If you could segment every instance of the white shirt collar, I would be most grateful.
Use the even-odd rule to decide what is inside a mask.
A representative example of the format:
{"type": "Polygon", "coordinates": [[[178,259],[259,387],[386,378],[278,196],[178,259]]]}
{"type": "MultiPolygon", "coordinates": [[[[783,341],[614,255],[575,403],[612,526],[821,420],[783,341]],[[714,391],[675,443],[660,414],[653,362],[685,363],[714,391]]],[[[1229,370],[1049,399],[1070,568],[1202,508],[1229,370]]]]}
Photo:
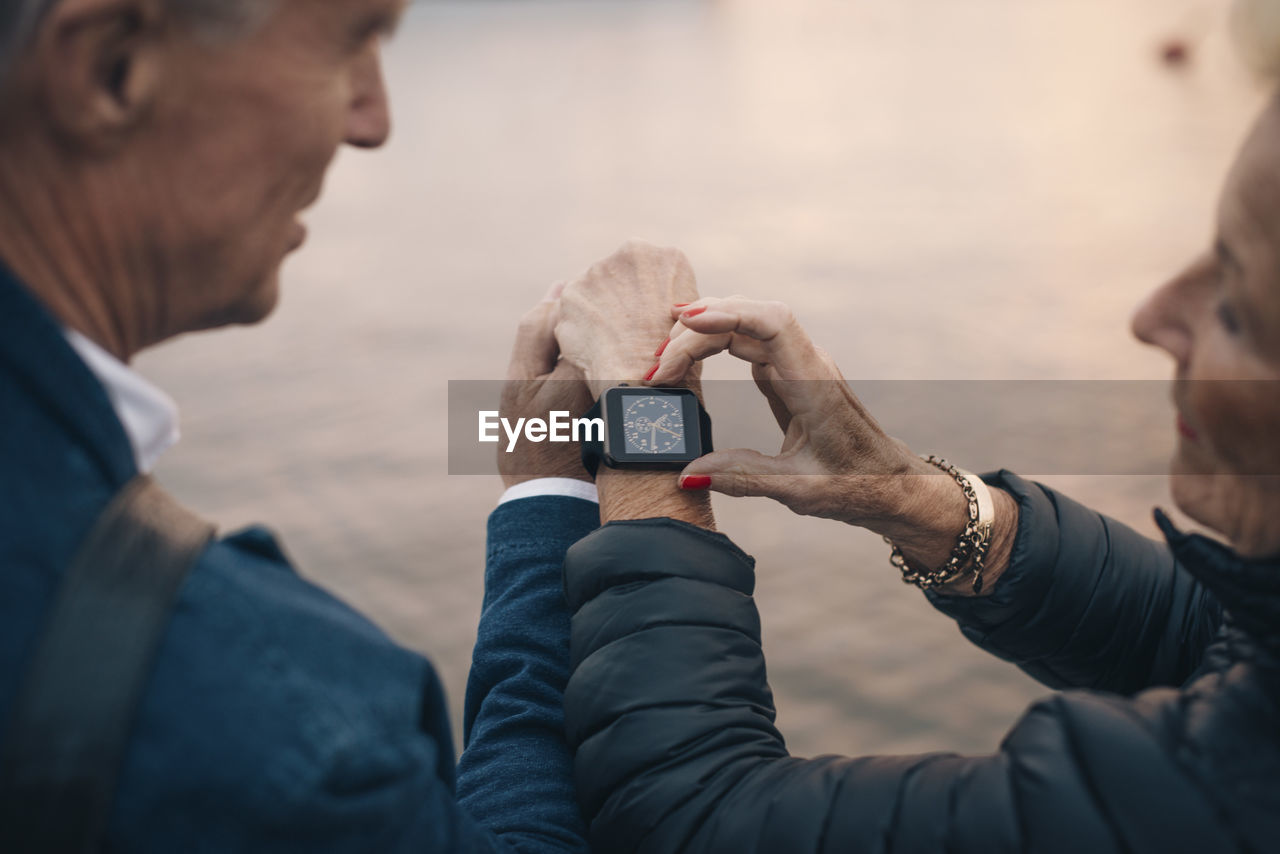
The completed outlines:
{"type": "Polygon", "coordinates": [[[177,442],[180,436],[176,403],[165,393],[91,340],[74,330],[66,329],[64,333],[68,341],[103,386],[131,444],[139,473],[150,473],[160,456],[177,442]]]}

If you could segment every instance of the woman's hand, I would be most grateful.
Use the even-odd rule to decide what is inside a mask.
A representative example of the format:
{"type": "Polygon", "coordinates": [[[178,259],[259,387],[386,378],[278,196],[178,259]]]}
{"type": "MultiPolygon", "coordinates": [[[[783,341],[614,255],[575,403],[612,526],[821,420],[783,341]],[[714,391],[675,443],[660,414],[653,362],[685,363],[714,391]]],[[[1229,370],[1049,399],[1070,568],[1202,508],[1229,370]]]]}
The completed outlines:
{"type": "MultiPolygon", "coordinates": [[[[566,283],[554,285],[544,299],[523,317],[517,330],[506,383],[501,394],[500,415],[514,423],[519,418],[546,418],[551,411],[569,411],[572,417],[580,417],[592,406],[593,399],[585,384],[580,370],[568,361],[561,359],[554,333],[559,317],[559,297],[566,283]]],[[[591,478],[581,463],[579,445],[575,443],[535,442],[519,442],[510,454],[500,444],[498,454],[498,469],[506,487],[541,477],[573,478],[591,482],[591,478]]]]}
{"type": "MultiPolygon", "coordinates": [[[[725,299],[704,298],[687,306],[671,307],[671,317],[677,321],[650,384],[672,385],[701,360],[724,350],[751,363],[753,376],[785,436],[776,457],[745,449],[717,451],[688,464],[679,477],[685,489],[707,488],[733,496],[766,496],[779,501],[797,513],[840,520],[890,537],[911,558],[933,568],[944,563],[968,519],[967,501],[957,482],[915,455],[906,444],[886,434],[854,394],[831,358],[814,344],[786,305],[736,296],[725,299]]],[[[998,533],[1013,538],[1009,520],[1016,520],[1016,505],[1008,495],[996,489],[998,533]]],[[[994,543],[987,570],[1004,558],[994,543]]]]}
{"type": "Polygon", "coordinates": [[[689,464],[681,478],[711,477],[710,489],[735,496],[756,495],[774,498],[800,514],[829,518],[864,526],[899,515],[904,501],[900,477],[909,474],[937,475],[937,470],[919,460],[905,444],[887,435],[852,392],[832,359],[813,343],[785,303],[752,300],[737,296],[724,299],[707,298],[670,311],[677,321],[650,383],[663,386],[679,380],[695,363],[724,350],[752,364],[752,374],[785,436],[777,457],[745,449],[718,451],[689,464]]]}

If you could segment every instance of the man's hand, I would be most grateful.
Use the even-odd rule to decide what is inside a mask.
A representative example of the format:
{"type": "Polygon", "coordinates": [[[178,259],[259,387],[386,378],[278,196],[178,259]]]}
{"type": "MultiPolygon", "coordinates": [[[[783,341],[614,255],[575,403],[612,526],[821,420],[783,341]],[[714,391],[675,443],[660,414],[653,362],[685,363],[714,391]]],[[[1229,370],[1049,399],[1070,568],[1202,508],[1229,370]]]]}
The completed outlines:
{"type": "MultiPolygon", "coordinates": [[[[671,325],[671,303],[692,302],[698,298],[692,266],[681,252],[631,240],[612,256],[596,264],[563,290],[556,335],[563,358],[581,368],[593,399],[618,382],[642,383],[653,371],[671,325]]],[[[668,473],[600,468],[596,482],[600,492],[602,522],[667,516],[708,528],[715,527],[707,494],[682,492],[668,473]]],[[[696,383],[696,364],[683,377],[696,383]]]]}
{"type": "MultiPolygon", "coordinates": [[[[519,418],[546,418],[552,410],[570,411],[572,417],[580,417],[591,407],[593,399],[582,379],[581,371],[568,361],[561,359],[554,333],[559,315],[559,298],[564,282],[553,287],[545,299],[523,316],[517,331],[506,383],[501,396],[500,415],[513,423],[519,418]]],[[[573,478],[591,482],[591,477],[582,466],[578,443],[519,442],[512,452],[498,451],[498,469],[506,487],[541,477],[573,478]]]]}
{"type": "Polygon", "coordinates": [[[581,368],[594,398],[619,381],[638,382],[648,377],[671,326],[670,307],[673,303],[692,302],[698,298],[693,269],[682,252],[631,240],[613,255],[591,267],[585,274],[568,285],[561,296],[560,319],[555,332],[564,358],[581,368]]]}

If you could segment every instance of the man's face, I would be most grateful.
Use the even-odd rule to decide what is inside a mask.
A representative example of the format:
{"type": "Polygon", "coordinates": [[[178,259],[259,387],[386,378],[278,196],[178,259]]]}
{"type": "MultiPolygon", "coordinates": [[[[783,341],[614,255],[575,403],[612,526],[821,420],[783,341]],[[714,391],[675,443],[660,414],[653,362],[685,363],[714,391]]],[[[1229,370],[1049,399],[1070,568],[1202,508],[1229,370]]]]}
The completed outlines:
{"type": "Polygon", "coordinates": [[[391,126],[381,69],[380,46],[403,12],[404,0],[278,0],[275,9],[262,26],[240,40],[211,45],[186,32],[175,34],[166,47],[168,72],[143,145],[135,149],[133,173],[157,203],[146,205],[140,238],[165,271],[160,284],[167,328],[187,331],[233,323],[255,323],[269,314],[277,302],[279,269],[286,255],[301,245],[306,234],[298,215],[319,197],[325,173],[341,143],[372,149],[384,144],[391,126]]]}

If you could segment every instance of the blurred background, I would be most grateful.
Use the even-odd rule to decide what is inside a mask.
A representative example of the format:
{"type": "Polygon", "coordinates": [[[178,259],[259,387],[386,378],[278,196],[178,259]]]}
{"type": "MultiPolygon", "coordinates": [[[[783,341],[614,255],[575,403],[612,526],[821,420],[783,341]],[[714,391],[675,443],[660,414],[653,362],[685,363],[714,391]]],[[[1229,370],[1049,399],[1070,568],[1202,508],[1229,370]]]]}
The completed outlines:
{"type": "MultiPolygon", "coordinates": [[[[159,479],[226,530],[257,520],[278,530],[301,572],[362,609],[402,642],[431,656],[452,698],[456,732],[482,593],[485,519],[502,490],[497,477],[447,474],[447,381],[502,379],[516,319],[555,281],[575,274],[631,236],[684,248],[707,295],[738,293],[786,300],[852,380],[1165,380],[1171,365],[1130,338],[1127,319],[1141,297],[1209,244],[1215,200],[1229,163],[1265,93],[1234,60],[1223,0],[454,0],[414,4],[386,57],[397,131],[384,152],[341,154],[320,205],[309,214],[309,245],[286,265],[283,305],[264,327],[187,338],[143,355],[139,367],[179,400],[185,439],[162,462],[159,479]]],[[[758,598],[780,725],[794,754],[991,750],[1029,701],[1047,692],[1020,672],[969,647],[954,626],[898,580],[879,537],[831,522],[797,517],[772,502],[716,498],[719,526],[758,558],[758,598]]],[[[1163,477],[1054,475],[1045,481],[1154,535],[1150,507],[1169,503],[1163,477]]],[[[746,367],[727,358],[708,367],[710,378],[746,378],[746,367]]],[[[1172,410],[1151,429],[1152,446],[1173,447],[1172,410]]]]}

